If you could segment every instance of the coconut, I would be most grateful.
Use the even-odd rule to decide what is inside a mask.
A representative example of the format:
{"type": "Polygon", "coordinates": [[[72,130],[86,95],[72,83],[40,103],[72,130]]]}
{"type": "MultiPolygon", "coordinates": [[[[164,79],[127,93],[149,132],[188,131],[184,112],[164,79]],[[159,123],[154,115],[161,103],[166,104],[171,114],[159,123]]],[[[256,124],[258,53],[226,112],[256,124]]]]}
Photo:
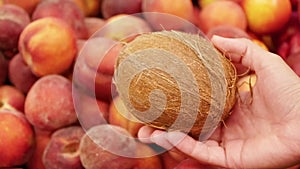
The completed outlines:
{"type": "Polygon", "coordinates": [[[114,81],[118,94],[123,101],[127,109],[139,120],[147,125],[151,126],[158,129],[173,131],[181,131],[187,133],[193,137],[202,140],[207,139],[220,123],[228,117],[233,106],[236,100],[236,82],[237,80],[236,71],[232,63],[221,53],[204,37],[197,34],[192,34],[176,31],[161,31],[141,34],[129,42],[124,42],[124,46],[117,59],[115,67],[114,81]]]}

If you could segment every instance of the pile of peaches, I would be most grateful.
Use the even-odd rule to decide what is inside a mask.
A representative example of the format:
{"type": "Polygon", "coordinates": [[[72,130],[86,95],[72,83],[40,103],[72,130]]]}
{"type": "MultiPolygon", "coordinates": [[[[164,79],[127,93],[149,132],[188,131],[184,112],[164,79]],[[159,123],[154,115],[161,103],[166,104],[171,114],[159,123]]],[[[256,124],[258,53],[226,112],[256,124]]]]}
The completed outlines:
{"type": "Polygon", "coordinates": [[[166,150],[156,145],[143,143],[137,139],[138,129],[144,125],[129,114],[116,92],[113,82],[114,69],[115,61],[124,43],[136,35],[153,31],[168,30],[179,30],[186,31],[187,25],[191,26],[199,31],[209,39],[214,35],[236,38],[248,38],[265,49],[280,55],[295,72],[300,76],[300,9],[300,3],[296,0],[25,0],[0,0],[0,168],[49,169],[131,169],[216,168],[203,165],[175,149],[166,150]]]}

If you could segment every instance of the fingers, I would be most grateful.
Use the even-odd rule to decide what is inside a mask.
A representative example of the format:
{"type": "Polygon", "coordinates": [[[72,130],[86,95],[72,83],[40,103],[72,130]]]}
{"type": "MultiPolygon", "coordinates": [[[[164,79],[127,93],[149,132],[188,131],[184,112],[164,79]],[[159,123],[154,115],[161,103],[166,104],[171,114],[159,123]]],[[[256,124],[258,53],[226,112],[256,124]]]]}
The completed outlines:
{"type": "Polygon", "coordinates": [[[226,54],[229,54],[230,59],[234,62],[237,62],[242,63],[243,66],[248,67],[255,71],[258,71],[271,64],[269,59],[276,58],[280,58],[280,57],[265,50],[253,43],[248,39],[240,38],[225,38],[218,36],[213,36],[212,39],[211,39],[213,43],[218,49],[226,54]]]}

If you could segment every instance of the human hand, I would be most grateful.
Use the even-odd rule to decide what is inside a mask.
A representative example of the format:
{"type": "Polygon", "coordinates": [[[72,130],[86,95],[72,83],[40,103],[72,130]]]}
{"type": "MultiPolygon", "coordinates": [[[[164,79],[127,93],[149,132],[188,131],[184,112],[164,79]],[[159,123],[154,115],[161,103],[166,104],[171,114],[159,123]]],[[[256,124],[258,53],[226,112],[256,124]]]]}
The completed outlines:
{"type": "Polygon", "coordinates": [[[300,162],[300,86],[300,81],[298,77],[285,63],[279,56],[264,50],[247,39],[231,39],[214,36],[212,41],[216,47],[227,54],[233,62],[239,62],[246,67],[250,67],[251,70],[255,71],[257,78],[255,86],[252,88],[252,92],[240,93],[241,99],[234,107],[231,115],[225,122],[226,125],[220,125],[208,140],[201,142],[192,138],[181,132],[167,132],[151,128],[146,126],[141,128],[139,132],[139,138],[145,142],[153,142],[167,149],[174,147],[203,163],[214,165],[227,168],[281,168],[293,165],[300,162]],[[243,101],[252,99],[251,103],[243,101]]]}

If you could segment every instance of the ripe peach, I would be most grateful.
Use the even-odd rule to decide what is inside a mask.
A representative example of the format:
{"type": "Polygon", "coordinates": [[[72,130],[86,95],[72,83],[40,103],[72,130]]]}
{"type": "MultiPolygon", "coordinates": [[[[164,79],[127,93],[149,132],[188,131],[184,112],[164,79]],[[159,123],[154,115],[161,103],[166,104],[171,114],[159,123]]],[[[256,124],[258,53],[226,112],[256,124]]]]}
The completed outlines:
{"type": "Polygon", "coordinates": [[[0,86],[0,109],[16,110],[22,112],[24,111],[24,108],[25,96],[23,93],[13,86],[7,85],[2,85],[4,86],[0,86]]]}
{"type": "Polygon", "coordinates": [[[247,17],[249,28],[249,29],[255,33],[260,34],[264,34],[273,33],[283,28],[285,24],[289,21],[292,11],[291,3],[290,0],[272,0],[274,1],[266,0],[243,0],[242,5],[247,17]]]}
{"type": "Polygon", "coordinates": [[[0,22],[0,50],[5,52],[3,53],[8,57],[12,57],[17,50],[19,37],[24,28],[30,23],[30,19],[29,15],[25,10],[18,6],[14,5],[7,4],[7,5],[0,6],[0,17],[1,15],[0,22]]]}
{"type": "Polygon", "coordinates": [[[51,136],[52,133],[48,131],[38,130],[40,129],[34,128],[35,134],[35,143],[33,153],[31,157],[27,163],[26,162],[26,167],[29,169],[46,169],[43,163],[42,158],[44,151],[50,140],[51,136]]]}
{"type": "Polygon", "coordinates": [[[35,20],[46,17],[53,17],[58,18],[63,20],[73,29],[75,33],[77,38],[79,38],[83,39],[87,38],[87,30],[84,21],[84,16],[82,12],[73,0],[43,0],[38,5],[32,15],[32,19],[35,20]]]}
{"type": "MultiPolygon", "coordinates": [[[[193,20],[193,5],[191,0],[163,0],[165,1],[157,0],[143,0],[142,3],[142,11],[145,12],[153,12],[164,13],[176,16],[188,21],[192,22],[193,20]]],[[[176,24],[176,20],[172,20],[171,21],[169,17],[162,17],[165,15],[157,15],[153,14],[147,15],[149,14],[145,15],[146,20],[151,23],[152,26],[157,30],[157,29],[162,30],[162,27],[168,30],[173,28],[177,28],[183,25],[178,24],[176,24]]]]}
{"type": "Polygon", "coordinates": [[[84,19],[86,27],[87,27],[88,37],[92,37],[94,34],[95,33],[102,28],[105,24],[105,20],[102,19],[97,17],[85,17],[85,19],[84,19]]]}
{"type": "Polygon", "coordinates": [[[82,167],[79,156],[79,147],[80,141],[85,132],[84,131],[80,126],[69,126],[71,127],[62,128],[57,130],[53,133],[49,142],[44,151],[43,156],[43,162],[45,166],[45,168],[62,168],[68,169],[66,168],[79,169],[83,169],[83,165],[82,167]]]}
{"type": "Polygon", "coordinates": [[[131,169],[136,164],[136,160],[130,157],[135,157],[136,143],[131,137],[129,133],[124,129],[120,127],[112,125],[107,124],[95,126],[89,129],[86,134],[82,137],[79,148],[80,154],[80,159],[83,165],[87,169],[95,169],[99,168],[104,169],[131,169]]]}
{"type": "Polygon", "coordinates": [[[19,42],[19,50],[25,61],[29,66],[34,74],[38,76],[43,76],[49,74],[59,74],[64,72],[70,68],[74,60],[76,53],[77,53],[76,38],[71,28],[63,21],[57,18],[47,17],[31,22],[24,30],[21,34],[19,42]]]}
{"type": "Polygon", "coordinates": [[[102,12],[100,12],[102,0],[73,0],[78,6],[87,18],[88,17],[93,16],[97,16],[102,12]]]}
{"type": "Polygon", "coordinates": [[[137,141],[136,155],[137,159],[137,163],[134,167],[133,169],[162,169],[163,167],[160,156],[158,156],[156,151],[146,144],[145,144],[138,142],[137,141]]]}
{"type": "Polygon", "coordinates": [[[48,75],[43,77],[36,81],[29,91],[25,100],[25,114],[30,123],[37,128],[52,131],[69,125],[77,122],[77,117],[74,108],[72,96],[72,85],[70,81],[64,77],[60,75],[48,75]]]}
{"type": "Polygon", "coordinates": [[[94,126],[102,124],[106,124],[108,121],[108,111],[109,103],[107,102],[102,101],[85,94],[81,91],[79,90],[75,87],[73,87],[73,97],[75,109],[81,126],[83,127],[83,129],[87,130],[94,126]]]}
{"type": "Polygon", "coordinates": [[[107,0],[103,0],[102,3],[101,7],[102,15],[105,18],[109,18],[115,15],[120,14],[131,14],[140,13],[142,9],[141,8],[142,0],[126,0],[128,1],[120,0],[113,0],[115,1],[107,0]]]}
{"type": "Polygon", "coordinates": [[[12,167],[22,165],[28,161],[32,154],[33,147],[34,141],[34,133],[32,128],[30,124],[22,113],[15,111],[0,110],[0,137],[1,135],[0,148],[1,151],[0,156],[0,167],[12,167]]]}
{"type": "Polygon", "coordinates": [[[109,122],[110,124],[119,126],[127,130],[132,136],[137,137],[138,130],[144,125],[136,119],[126,108],[122,100],[117,95],[110,104],[109,111],[109,122]]]}
{"type": "Polygon", "coordinates": [[[213,35],[216,35],[224,37],[233,38],[248,38],[249,40],[250,36],[247,33],[247,32],[242,29],[239,28],[234,26],[228,25],[220,25],[212,28],[207,32],[206,36],[210,39],[211,39],[213,35]]]}
{"type": "Polygon", "coordinates": [[[6,81],[8,73],[8,61],[0,51],[0,85],[1,85],[6,81]]]}
{"type": "Polygon", "coordinates": [[[99,32],[96,33],[95,36],[99,36],[103,37],[110,38],[117,41],[125,39],[128,37],[138,34],[142,33],[151,32],[151,29],[145,20],[137,16],[124,14],[120,14],[110,17],[106,22],[106,23],[99,32]]]}
{"type": "Polygon", "coordinates": [[[243,30],[246,30],[247,26],[247,19],[245,14],[241,6],[234,2],[230,1],[221,0],[219,1],[215,1],[204,7],[200,13],[200,27],[204,33],[206,33],[211,29],[214,27],[221,25],[229,25],[234,26],[243,30]]]}
{"type": "Polygon", "coordinates": [[[41,0],[28,0],[24,1],[16,0],[2,0],[1,2],[0,0],[0,5],[1,3],[6,4],[11,4],[16,5],[24,9],[25,10],[31,15],[33,11],[41,0]]]}
{"type": "Polygon", "coordinates": [[[112,90],[114,89],[112,85],[112,78],[114,71],[114,64],[120,50],[122,46],[119,45],[114,41],[110,39],[98,37],[96,37],[88,40],[83,48],[80,52],[79,56],[77,59],[74,70],[73,82],[77,85],[78,88],[82,88],[88,95],[96,96],[96,98],[101,100],[108,101],[112,100],[112,90]]]}
{"type": "Polygon", "coordinates": [[[9,67],[8,76],[11,83],[18,89],[24,93],[27,93],[31,87],[35,82],[38,78],[38,77],[34,75],[29,67],[24,61],[22,55],[19,53],[13,57],[10,61],[9,63],[9,67]]]}

